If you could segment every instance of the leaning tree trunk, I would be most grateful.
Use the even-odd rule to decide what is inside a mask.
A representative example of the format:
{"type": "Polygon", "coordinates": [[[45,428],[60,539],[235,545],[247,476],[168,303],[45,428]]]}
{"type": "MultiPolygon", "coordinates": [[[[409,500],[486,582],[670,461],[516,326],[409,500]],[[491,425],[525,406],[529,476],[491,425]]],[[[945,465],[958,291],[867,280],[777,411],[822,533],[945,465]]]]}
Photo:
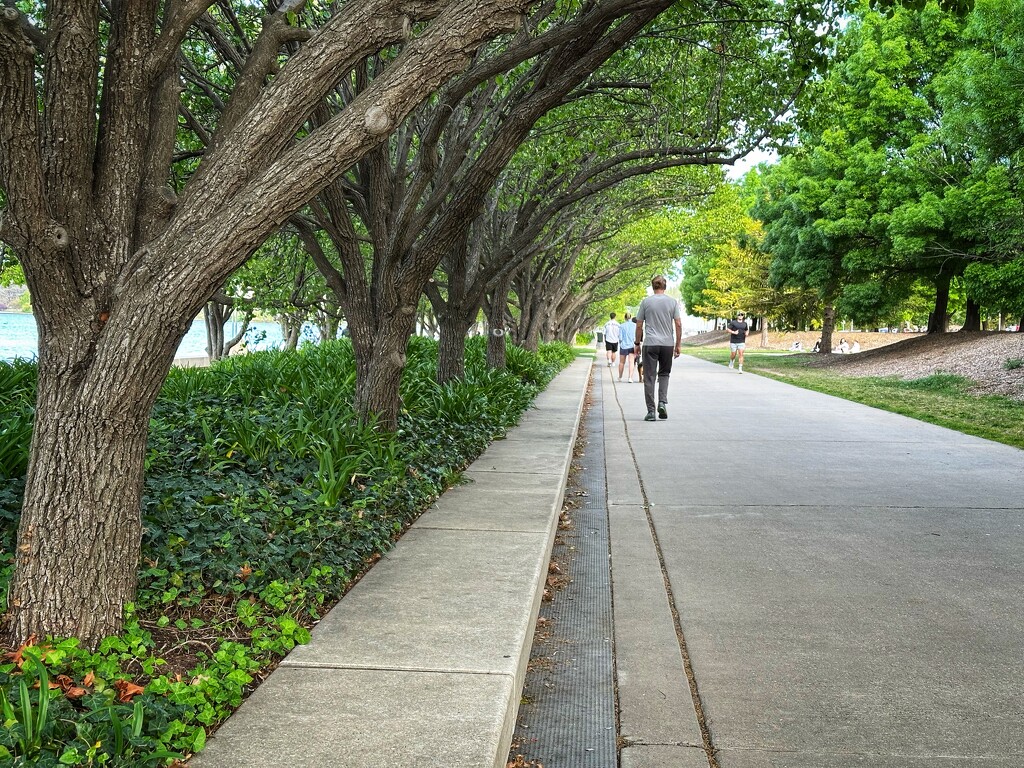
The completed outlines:
{"type": "Polygon", "coordinates": [[[982,329],[981,324],[981,306],[979,302],[971,299],[967,299],[966,304],[966,312],[965,321],[962,327],[962,331],[979,331],[982,329]]]}
{"type": "Polygon", "coordinates": [[[141,493],[150,409],[160,390],[187,322],[177,329],[159,325],[165,314],[149,307],[152,322],[138,323],[140,313],[129,310],[113,313],[99,335],[79,334],[76,328],[49,328],[47,318],[37,314],[40,330],[37,402],[31,457],[27,475],[16,568],[10,586],[8,634],[18,642],[44,627],[49,634],[80,638],[84,646],[95,647],[103,637],[120,631],[125,604],[134,599],[141,538],[141,493]],[[131,338],[132,345],[120,345],[119,340],[131,338]]]}
{"type": "MultiPolygon", "coordinates": [[[[199,169],[177,196],[169,187],[180,93],[177,49],[205,4],[176,2],[156,34],[152,4],[112,3],[103,17],[98,3],[62,3],[48,19],[46,36],[34,34],[13,3],[5,3],[0,20],[0,180],[6,198],[1,237],[17,254],[33,295],[40,332],[37,412],[5,629],[16,643],[32,635],[76,635],[89,647],[121,628],[123,606],[134,594],[139,552],[143,466],[150,410],[185,331],[202,306],[265,238],[339,175],[380,143],[422,102],[465,67],[481,42],[517,28],[529,4],[516,0],[410,4],[424,21],[443,15],[408,39],[408,17],[394,2],[346,3],[283,68],[272,55],[248,60],[199,169]],[[387,69],[329,125],[314,131],[299,143],[291,140],[346,71],[405,38],[406,43],[387,69]]],[[[275,52],[298,39],[283,18],[266,18],[264,51],[275,52]]]]}
{"type": "Polygon", "coordinates": [[[763,317],[760,321],[761,328],[760,341],[760,347],[764,349],[768,348],[769,344],[769,334],[768,332],[769,326],[767,318],[763,317]]]}

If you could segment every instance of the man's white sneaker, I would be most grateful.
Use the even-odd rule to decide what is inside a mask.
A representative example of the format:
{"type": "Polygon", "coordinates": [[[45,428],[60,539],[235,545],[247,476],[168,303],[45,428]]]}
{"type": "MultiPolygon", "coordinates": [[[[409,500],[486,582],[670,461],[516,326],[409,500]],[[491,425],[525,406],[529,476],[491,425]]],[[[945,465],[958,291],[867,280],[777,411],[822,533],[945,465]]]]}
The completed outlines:
{"type": "Polygon", "coordinates": [[[627,383],[633,383],[632,377],[631,379],[630,377],[627,381],[627,383]]]}
{"type": "Polygon", "coordinates": [[[734,365],[734,361],[730,361],[728,365],[729,370],[730,369],[733,369],[734,365]]]}
{"type": "Polygon", "coordinates": [[[743,373],[743,369],[741,365],[738,370],[738,373],[741,374],[743,373]]]}

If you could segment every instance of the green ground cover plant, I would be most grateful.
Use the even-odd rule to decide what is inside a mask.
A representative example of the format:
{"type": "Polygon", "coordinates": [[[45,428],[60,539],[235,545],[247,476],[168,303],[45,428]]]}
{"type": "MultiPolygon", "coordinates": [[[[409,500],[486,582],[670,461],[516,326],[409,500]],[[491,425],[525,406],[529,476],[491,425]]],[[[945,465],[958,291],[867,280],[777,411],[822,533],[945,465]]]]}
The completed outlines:
{"type": "MultiPolygon", "coordinates": [[[[401,389],[403,408],[398,433],[387,433],[357,419],[351,407],[355,376],[351,345],[344,340],[294,352],[265,352],[229,359],[210,367],[173,369],[152,414],[143,509],[144,529],[138,591],[121,636],[106,638],[95,651],[82,648],[74,638],[47,638],[8,651],[0,662],[0,766],[159,766],[187,757],[203,748],[208,729],[225,719],[288,650],[309,640],[309,627],[366,570],[490,442],[515,424],[536,395],[576,354],[567,344],[544,345],[536,355],[510,345],[505,372],[486,368],[484,338],[467,341],[466,378],[443,386],[436,384],[437,344],[413,337],[401,389]]],[[[0,364],[0,599],[10,579],[27,455],[35,386],[34,363],[0,364]]]]}
{"type": "MultiPolygon", "coordinates": [[[[748,350],[745,355],[745,370],[778,379],[795,385],[897,413],[973,435],[1024,448],[1024,402],[1003,396],[972,393],[972,380],[963,377],[940,373],[912,380],[904,380],[897,377],[863,377],[845,376],[835,368],[821,369],[808,367],[814,356],[758,352],[748,350]]],[[[728,364],[728,349],[705,349],[687,348],[684,353],[716,363],[728,364]]]]}

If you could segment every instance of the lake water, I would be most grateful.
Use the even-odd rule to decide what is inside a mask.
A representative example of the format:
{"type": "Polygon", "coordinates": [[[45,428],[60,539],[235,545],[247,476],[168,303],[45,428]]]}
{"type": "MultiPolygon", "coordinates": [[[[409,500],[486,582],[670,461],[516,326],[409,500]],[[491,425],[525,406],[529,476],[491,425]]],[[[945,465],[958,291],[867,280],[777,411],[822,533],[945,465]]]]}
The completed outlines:
{"type": "MultiPolygon", "coordinates": [[[[38,347],[38,336],[35,322],[32,314],[18,313],[0,313],[0,360],[10,360],[17,358],[33,359],[36,355],[38,347]]],[[[274,322],[252,322],[246,334],[246,340],[250,349],[264,349],[276,347],[284,340],[280,325],[274,322]]],[[[202,357],[206,355],[206,330],[204,321],[199,319],[194,322],[179,347],[175,357],[202,357]]],[[[232,337],[236,334],[239,326],[230,322],[225,332],[232,337]]],[[[302,338],[310,338],[311,327],[305,327],[302,338]]]]}

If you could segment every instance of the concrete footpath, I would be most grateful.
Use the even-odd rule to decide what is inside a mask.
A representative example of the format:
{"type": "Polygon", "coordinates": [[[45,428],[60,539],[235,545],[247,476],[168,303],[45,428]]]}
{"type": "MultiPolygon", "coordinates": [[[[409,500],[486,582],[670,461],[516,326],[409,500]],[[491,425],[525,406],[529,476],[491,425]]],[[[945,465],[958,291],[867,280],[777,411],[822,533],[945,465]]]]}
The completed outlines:
{"type": "MultiPolygon", "coordinates": [[[[642,385],[622,383],[600,360],[593,370],[601,380],[589,419],[602,418],[603,457],[606,473],[619,768],[1018,768],[1024,764],[1024,496],[1020,450],[684,356],[672,374],[668,421],[645,422],[642,385]]],[[[495,442],[465,475],[474,482],[447,492],[318,626],[309,645],[295,650],[222,728],[193,767],[496,768],[504,767],[591,363],[580,359],[552,383],[506,440],[495,442]]]]}
{"type": "Polygon", "coordinates": [[[645,422],[642,385],[617,383],[603,364],[605,434],[622,768],[848,768],[1018,768],[1024,764],[1024,491],[1020,450],[684,356],[672,373],[668,421],[645,422]]]}
{"type": "Polygon", "coordinates": [[[505,766],[574,442],[591,367],[590,358],[577,360],[557,377],[505,439],[494,442],[463,475],[470,482],[446,492],[316,627],[310,644],[295,649],[213,737],[203,752],[189,763],[197,768],[428,768],[501,768],[505,766]]]}

